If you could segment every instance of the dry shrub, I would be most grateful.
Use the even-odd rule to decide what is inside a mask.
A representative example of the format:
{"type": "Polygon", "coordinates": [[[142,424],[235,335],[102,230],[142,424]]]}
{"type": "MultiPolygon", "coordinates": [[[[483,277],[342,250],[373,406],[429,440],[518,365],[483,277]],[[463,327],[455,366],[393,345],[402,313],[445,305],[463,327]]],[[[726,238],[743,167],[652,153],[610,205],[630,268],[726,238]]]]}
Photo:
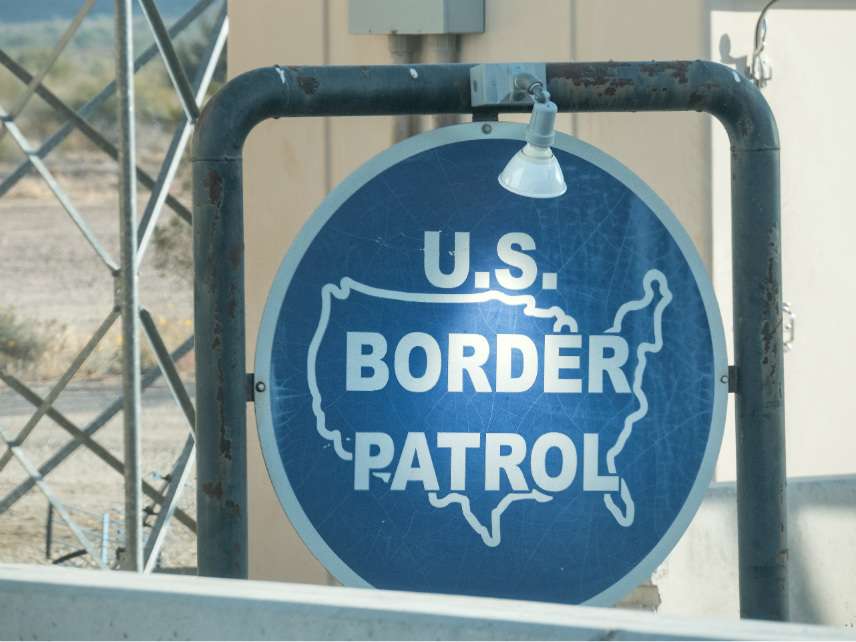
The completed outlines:
{"type": "MultiPolygon", "coordinates": [[[[20,320],[13,309],[0,310],[0,368],[19,378],[31,381],[52,381],[61,376],[84,347],[91,335],[58,322],[36,323],[20,320]]],[[[122,345],[121,326],[118,320],[112,329],[106,334],[84,362],[75,376],[75,380],[98,380],[120,376],[122,371],[122,345]]],[[[159,332],[168,349],[173,350],[192,333],[192,320],[186,319],[160,318],[155,319],[159,332]]],[[[140,338],[140,361],[142,371],[157,367],[157,360],[141,327],[140,338]]],[[[194,361],[189,355],[176,364],[180,374],[193,377],[194,361]]]]}
{"type": "Polygon", "coordinates": [[[168,221],[164,221],[155,228],[152,238],[154,250],[154,266],[161,275],[170,275],[186,282],[191,282],[193,275],[192,240],[192,227],[176,216],[171,216],[168,221]]]}
{"type": "Polygon", "coordinates": [[[12,307],[0,310],[0,368],[20,370],[30,368],[39,361],[48,348],[50,341],[47,334],[39,330],[33,323],[20,319],[12,307]]]}

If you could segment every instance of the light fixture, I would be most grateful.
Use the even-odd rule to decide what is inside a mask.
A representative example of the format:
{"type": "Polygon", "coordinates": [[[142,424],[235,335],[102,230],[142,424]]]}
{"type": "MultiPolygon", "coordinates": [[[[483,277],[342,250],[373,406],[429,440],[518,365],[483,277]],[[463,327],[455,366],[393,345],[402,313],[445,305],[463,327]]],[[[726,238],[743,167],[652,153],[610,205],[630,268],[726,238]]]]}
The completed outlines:
{"type": "Polygon", "coordinates": [[[550,100],[550,95],[544,87],[542,83],[529,74],[521,74],[515,78],[515,85],[530,94],[534,100],[533,110],[526,133],[526,144],[508,163],[499,176],[499,183],[510,192],[530,198],[554,198],[564,194],[567,188],[561,168],[551,149],[555,136],[556,104],[550,100]]]}

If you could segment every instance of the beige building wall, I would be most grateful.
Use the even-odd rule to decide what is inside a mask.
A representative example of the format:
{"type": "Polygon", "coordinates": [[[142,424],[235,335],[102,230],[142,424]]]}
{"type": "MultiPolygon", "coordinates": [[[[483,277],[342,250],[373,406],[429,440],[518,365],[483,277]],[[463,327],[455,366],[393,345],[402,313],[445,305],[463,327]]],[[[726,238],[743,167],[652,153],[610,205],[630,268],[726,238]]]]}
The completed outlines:
{"type": "MultiPolygon", "coordinates": [[[[665,201],[688,231],[705,264],[710,268],[711,242],[709,180],[710,143],[709,134],[712,119],[705,114],[687,113],[584,114],[578,115],[575,135],[613,155],[648,183],[665,201]]],[[[614,60],[693,60],[707,58],[707,9],[704,0],[635,0],[631,2],[618,0],[596,1],[577,0],[574,5],[574,38],[573,59],[581,61],[614,60]]]]}
{"type": "MultiPolygon", "coordinates": [[[[767,53],[774,75],[763,91],[777,119],[781,141],[783,295],[797,315],[794,349],[785,353],[785,379],[788,475],[792,477],[856,473],[856,436],[852,427],[856,404],[850,383],[851,361],[847,344],[838,328],[856,315],[856,282],[852,277],[852,243],[856,230],[850,193],[854,176],[850,145],[856,136],[853,108],[856,92],[850,84],[836,81],[848,76],[856,21],[856,0],[781,0],[768,15],[767,53]]],[[[714,131],[712,155],[712,196],[714,231],[714,279],[726,328],[731,324],[731,255],[729,146],[725,134],[714,131]]],[[[753,47],[753,36],[760,0],[711,0],[710,57],[734,67],[744,67],[753,47]]],[[[718,480],[734,480],[736,449],[733,427],[730,421],[717,470],[718,480]]]]}
{"type": "MultiPolygon", "coordinates": [[[[298,230],[331,187],[369,158],[392,143],[392,118],[378,117],[354,119],[283,119],[264,123],[252,133],[245,150],[245,203],[247,263],[247,367],[251,371],[256,335],[265,298],[277,267],[298,230]]],[[[707,38],[706,11],[702,0],[600,0],[593,2],[566,0],[486,0],[486,32],[461,37],[461,60],[466,62],[705,58],[707,38]]],[[[687,227],[706,263],[711,255],[708,118],[695,114],[562,115],[559,127],[611,153],[653,186],[687,227]]],[[[229,0],[231,27],[228,62],[231,76],[256,67],[277,64],[379,64],[391,62],[386,37],[347,34],[347,0],[229,0]]],[[[250,573],[253,578],[325,583],[331,578],[302,544],[281,510],[262,462],[251,408],[249,420],[249,467],[250,573]]]]}
{"type": "MultiPolygon", "coordinates": [[[[267,292],[284,253],[303,224],[331,187],[363,162],[391,144],[392,118],[337,119],[305,118],[267,121],[255,129],[245,147],[246,303],[248,370],[252,371],[256,336],[267,292]]],[[[389,64],[387,42],[382,38],[351,36],[347,33],[346,0],[229,0],[231,26],[228,65],[231,76],[253,68],[278,63],[292,65],[353,64],[389,64]]],[[[262,460],[252,409],[249,405],[248,435],[250,578],[277,579],[327,584],[329,575],[304,546],[286,518],[275,495],[262,460]]]]}

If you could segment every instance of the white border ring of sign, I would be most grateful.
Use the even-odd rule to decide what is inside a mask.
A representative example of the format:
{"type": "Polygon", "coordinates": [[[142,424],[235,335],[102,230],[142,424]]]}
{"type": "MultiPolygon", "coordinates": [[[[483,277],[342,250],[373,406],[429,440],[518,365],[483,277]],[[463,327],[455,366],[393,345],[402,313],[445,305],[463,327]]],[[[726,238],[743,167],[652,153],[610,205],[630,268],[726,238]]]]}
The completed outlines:
{"type": "MultiPolygon", "coordinates": [[[[691,270],[703,301],[711,333],[715,374],[715,389],[710,433],[698,474],[689,494],[677,517],[655,547],[619,581],[582,604],[592,606],[612,606],[648,578],[678,542],[701,504],[713,475],[723,435],[728,395],[728,362],[723,325],[710,278],[689,235],[663,200],[640,178],[620,162],[594,147],[558,131],[553,147],[584,159],[611,175],[633,192],[650,208],[667,229],[679,247],[691,270]]],[[[310,244],[333,214],[356,192],[377,175],[405,159],[431,149],[458,142],[483,139],[487,137],[525,141],[525,125],[497,122],[489,129],[476,122],[446,127],[412,137],[382,152],[361,166],[333,189],[307,221],[287,252],[277,272],[267,298],[257,339],[255,359],[255,380],[267,383],[270,377],[271,354],[278,315],[292,278],[310,244]]],[[[323,540],[309,520],[299,503],[290,484],[281,459],[275,435],[269,394],[258,393],[255,400],[256,423],[265,464],[278,498],[289,520],[313,555],[345,586],[372,587],[369,583],[349,568],[323,540]]]]}

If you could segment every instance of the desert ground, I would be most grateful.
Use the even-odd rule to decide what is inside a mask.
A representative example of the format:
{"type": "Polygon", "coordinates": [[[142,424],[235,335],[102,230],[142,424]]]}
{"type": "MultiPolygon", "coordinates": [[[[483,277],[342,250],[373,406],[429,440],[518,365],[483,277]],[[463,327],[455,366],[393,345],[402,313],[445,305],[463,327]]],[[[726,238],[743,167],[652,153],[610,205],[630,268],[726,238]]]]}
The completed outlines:
{"type": "MultiPolygon", "coordinates": [[[[113,278],[40,178],[33,173],[0,199],[0,314],[14,317],[16,326],[38,345],[38,358],[27,360],[0,359],[0,367],[27,383],[43,398],[114,305],[113,278]]],[[[111,519],[105,556],[113,566],[123,538],[124,494],[122,477],[85,447],[79,447],[72,456],[45,477],[45,482],[100,552],[103,535],[102,528],[105,512],[111,519]]],[[[117,263],[119,259],[116,166],[111,160],[92,155],[64,157],[47,163],[95,234],[117,263]]],[[[6,511],[0,513],[0,562],[50,564],[82,547],[56,513],[48,558],[46,531],[49,501],[37,487],[31,489],[6,511]]],[[[144,393],[142,405],[142,464],[144,480],[161,489],[187,437],[188,425],[162,378],[144,393]]],[[[58,399],[55,407],[81,428],[121,394],[118,321],[58,399]]],[[[175,274],[156,266],[159,249],[151,244],[140,273],[141,303],[151,312],[169,348],[174,350],[192,331],[192,286],[187,274],[175,274]]],[[[195,567],[195,535],[177,520],[173,520],[159,561],[162,569],[187,570],[195,567]]],[[[38,467],[73,437],[45,416],[21,447],[38,467]]],[[[7,436],[16,436],[36,409],[11,389],[0,382],[0,428],[7,436]]],[[[95,434],[95,439],[121,460],[124,452],[121,412],[95,434]]],[[[19,461],[12,459],[0,472],[0,501],[28,476],[19,461]]],[[[195,516],[195,488],[193,474],[180,502],[181,508],[195,516]]],[[[178,365],[192,396],[192,353],[178,365]]],[[[84,555],[62,563],[80,566],[95,566],[94,560],[84,555]]],[[[174,216],[166,207],[160,223],[168,226],[174,216]]],[[[142,188],[138,196],[141,212],[149,193],[142,188]]],[[[144,368],[156,365],[149,352],[143,355],[144,368]]],[[[0,177],[5,176],[15,165],[5,162],[0,169],[0,177]]],[[[14,342],[15,336],[0,337],[0,341],[14,342]]],[[[189,206],[188,195],[176,194],[189,206]]],[[[150,527],[155,517],[148,516],[145,523],[150,527]]]]}

